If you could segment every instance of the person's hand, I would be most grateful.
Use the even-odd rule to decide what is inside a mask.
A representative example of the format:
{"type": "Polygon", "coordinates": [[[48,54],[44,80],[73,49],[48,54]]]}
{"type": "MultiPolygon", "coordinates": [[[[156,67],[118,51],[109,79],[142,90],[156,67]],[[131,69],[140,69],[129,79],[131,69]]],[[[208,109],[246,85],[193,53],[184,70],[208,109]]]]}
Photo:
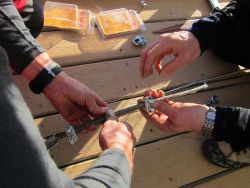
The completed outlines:
{"type": "Polygon", "coordinates": [[[62,71],[57,77],[52,80],[44,90],[44,94],[45,94],[52,104],[63,117],[72,125],[76,126],[82,123],[87,119],[100,115],[106,112],[109,108],[108,104],[100,97],[94,92],[90,90],[87,86],[80,82],[72,78],[62,71]]]}
{"type": "MultiPolygon", "coordinates": [[[[79,125],[87,119],[100,115],[106,112],[109,108],[108,104],[100,97],[94,92],[90,90],[87,86],[80,82],[72,78],[65,73],[61,72],[47,85],[43,91],[52,104],[56,109],[70,124],[75,126],[79,125]]],[[[35,57],[35,58],[24,70],[21,74],[29,80],[33,80],[39,72],[43,70],[48,64],[53,62],[48,53],[44,52],[35,57]]],[[[95,126],[91,126],[89,129],[82,131],[83,133],[87,132],[96,128],[95,126]]]]}
{"type": "Polygon", "coordinates": [[[132,126],[127,123],[119,122],[118,121],[109,119],[111,120],[106,121],[102,127],[99,134],[99,142],[100,146],[103,150],[111,148],[117,148],[123,151],[129,162],[130,168],[132,173],[133,163],[133,152],[136,139],[133,133],[132,126]]]}
{"type": "MultiPolygon", "coordinates": [[[[148,113],[142,109],[140,110],[141,112],[147,120],[153,122],[156,126],[158,128],[164,132],[174,131],[177,132],[193,131],[196,132],[201,133],[201,131],[205,121],[205,117],[208,110],[208,107],[204,105],[192,103],[186,103],[176,102],[168,100],[164,101],[156,101],[152,104],[156,111],[153,113],[148,113]]],[[[160,97],[164,95],[163,91],[149,90],[147,91],[146,91],[145,95],[149,95],[155,98],[156,98],[160,97]]]]}
{"type": "Polygon", "coordinates": [[[181,32],[176,32],[169,34],[162,34],[158,39],[143,50],[141,54],[140,67],[141,76],[144,78],[152,74],[153,72],[153,65],[154,65],[160,76],[163,77],[169,74],[174,72],[183,65],[193,62],[201,53],[199,43],[198,41],[192,33],[188,31],[179,31],[181,32]],[[171,54],[174,54],[175,58],[164,66],[161,66],[161,62],[164,57],[171,54]]]}

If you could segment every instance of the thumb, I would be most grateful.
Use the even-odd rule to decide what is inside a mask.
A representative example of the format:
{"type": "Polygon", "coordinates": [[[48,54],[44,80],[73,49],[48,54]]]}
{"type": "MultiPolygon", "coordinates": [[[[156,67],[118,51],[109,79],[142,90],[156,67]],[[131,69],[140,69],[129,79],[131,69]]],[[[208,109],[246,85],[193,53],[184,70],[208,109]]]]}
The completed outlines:
{"type": "Polygon", "coordinates": [[[160,71],[160,77],[164,77],[174,72],[184,64],[185,64],[185,61],[184,61],[182,56],[181,55],[177,55],[173,60],[169,62],[165,65],[164,65],[160,71]]]}
{"type": "Polygon", "coordinates": [[[89,111],[94,114],[99,115],[105,113],[109,108],[110,107],[104,106],[100,106],[98,103],[98,99],[96,99],[95,95],[91,95],[87,98],[86,103],[86,105],[89,111]]]}
{"type": "Polygon", "coordinates": [[[175,116],[176,112],[175,109],[174,109],[167,103],[162,101],[158,101],[156,100],[152,105],[155,109],[166,115],[171,119],[171,117],[175,116]]]}

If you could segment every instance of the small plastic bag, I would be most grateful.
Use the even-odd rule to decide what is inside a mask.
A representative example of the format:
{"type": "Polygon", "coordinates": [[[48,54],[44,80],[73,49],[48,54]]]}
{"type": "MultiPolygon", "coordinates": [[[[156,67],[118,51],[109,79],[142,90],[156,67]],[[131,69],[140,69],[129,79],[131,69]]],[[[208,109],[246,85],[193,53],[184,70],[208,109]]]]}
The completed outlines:
{"type": "Polygon", "coordinates": [[[128,33],[141,30],[144,25],[142,21],[139,17],[137,13],[133,10],[129,11],[124,8],[120,8],[122,9],[117,9],[105,11],[102,11],[95,15],[95,17],[96,23],[101,34],[104,38],[111,36],[120,35],[118,34],[128,33]]]}
{"type": "Polygon", "coordinates": [[[79,10],[77,5],[73,4],[60,3],[56,2],[47,1],[46,3],[45,1],[44,12],[44,25],[45,27],[62,29],[67,30],[77,30],[84,34],[85,34],[89,33],[92,28],[92,13],[88,10],[80,9],[79,10]]]}
{"type": "Polygon", "coordinates": [[[133,27],[134,27],[134,31],[146,31],[146,27],[143,21],[135,10],[129,10],[129,13],[132,19],[133,27]]]}

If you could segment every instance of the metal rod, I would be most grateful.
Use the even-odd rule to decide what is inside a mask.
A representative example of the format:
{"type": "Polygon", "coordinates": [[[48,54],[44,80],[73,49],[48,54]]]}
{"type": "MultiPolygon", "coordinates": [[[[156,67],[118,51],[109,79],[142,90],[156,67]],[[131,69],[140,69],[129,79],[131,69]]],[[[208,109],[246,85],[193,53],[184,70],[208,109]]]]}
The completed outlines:
{"type": "MultiPolygon", "coordinates": [[[[167,99],[186,95],[195,93],[200,90],[203,90],[207,88],[207,84],[205,87],[204,83],[208,83],[218,81],[220,81],[224,79],[231,79],[238,74],[241,74],[238,76],[249,76],[249,69],[244,69],[240,70],[224,74],[208,78],[208,79],[199,80],[191,82],[192,83],[185,84],[181,86],[165,92],[165,94],[164,98],[159,98],[155,100],[163,100],[167,99]],[[195,88],[192,88],[191,87],[199,85],[200,84],[204,84],[195,88]],[[244,73],[247,75],[242,75],[242,73],[244,73]],[[174,93],[178,91],[181,91],[177,93],[174,93]],[[190,88],[192,89],[186,90],[189,88],[190,88]]],[[[45,138],[45,142],[48,149],[53,146],[66,136],[66,132],[59,132],[50,135],[45,138]]],[[[90,127],[88,126],[96,124],[95,125],[103,123],[107,120],[106,119],[105,115],[101,116],[101,117],[87,121],[80,125],[76,128],[75,129],[77,133],[84,129],[90,127]]],[[[140,108],[143,108],[145,103],[140,103],[135,105],[115,112],[115,115],[118,117],[127,114],[136,110],[140,108]]]]}
{"type": "MultiPolygon", "coordinates": [[[[183,96],[195,93],[199,91],[199,90],[203,90],[208,88],[208,85],[205,83],[200,86],[187,90],[177,93],[169,95],[167,95],[163,97],[155,99],[156,100],[163,100],[171,98],[183,96]]],[[[106,117],[105,116],[101,116],[101,117],[91,120],[88,121],[80,125],[76,128],[75,129],[77,133],[84,129],[85,129],[92,125],[95,125],[103,123],[106,121],[106,117]]],[[[135,105],[134,105],[127,108],[122,109],[115,112],[115,115],[118,117],[122,116],[137,110],[144,107],[144,103],[140,103],[135,105]]],[[[186,87],[182,86],[181,89],[185,88],[186,87]]],[[[176,88],[175,91],[180,89],[176,88]]],[[[166,92],[165,94],[169,93],[170,92],[166,92]]],[[[188,87],[188,86],[189,85],[185,86],[188,87]]]]}
{"type": "MultiPolygon", "coordinates": [[[[201,90],[207,89],[208,87],[208,86],[205,82],[203,85],[187,90],[181,92],[168,95],[164,96],[160,98],[154,99],[157,100],[163,100],[172,98],[177,97],[183,96],[195,93],[201,90]]],[[[168,93],[167,91],[165,94],[168,93]]]]}

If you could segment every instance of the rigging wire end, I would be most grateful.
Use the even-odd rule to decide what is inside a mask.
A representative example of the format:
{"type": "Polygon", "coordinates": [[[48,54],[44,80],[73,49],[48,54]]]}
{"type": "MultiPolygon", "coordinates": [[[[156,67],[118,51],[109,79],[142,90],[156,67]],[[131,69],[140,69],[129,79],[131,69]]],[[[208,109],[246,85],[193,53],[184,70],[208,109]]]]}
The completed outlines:
{"type": "Polygon", "coordinates": [[[154,101],[153,97],[149,96],[145,97],[145,99],[143,100],[144,104],[144,110],[148,112],[149,113],[153,113],[154,111],[154,107],[153,109],[152,105],[154,101]]]}
{"type": "Polygon", "coordinates": [[[73,126],[69,125],[66,129],[66,131],[65,131],[68,137],[69,143],[73,145],[74,144],[76,143],[77,139],[77,137],[76,132],[73,126]]]}

